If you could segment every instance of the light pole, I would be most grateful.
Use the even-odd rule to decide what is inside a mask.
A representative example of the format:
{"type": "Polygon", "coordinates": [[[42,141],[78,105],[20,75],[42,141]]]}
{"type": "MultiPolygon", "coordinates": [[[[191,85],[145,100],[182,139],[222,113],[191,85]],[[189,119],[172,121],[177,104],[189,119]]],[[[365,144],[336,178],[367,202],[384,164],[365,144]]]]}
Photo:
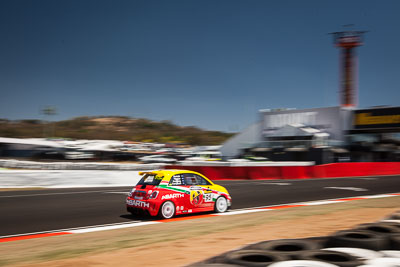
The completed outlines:
{"type": "MultiPolygon", "coordinates": [[[[45,108],[41,109],[41,113],[45,115],[46,116],[52,116],[57,114],[57,112],[56,107],[52,106],[46,106],[45,108]]],[[[50,125],[50,122],[45,120],[44,122],[48,124],[49,129],[47,132],[50,136],[54,136],[54,125],[50,125]]],[[[43,137],[46,137],[46,125],[44,125],[43,132],[43,137]]]]}

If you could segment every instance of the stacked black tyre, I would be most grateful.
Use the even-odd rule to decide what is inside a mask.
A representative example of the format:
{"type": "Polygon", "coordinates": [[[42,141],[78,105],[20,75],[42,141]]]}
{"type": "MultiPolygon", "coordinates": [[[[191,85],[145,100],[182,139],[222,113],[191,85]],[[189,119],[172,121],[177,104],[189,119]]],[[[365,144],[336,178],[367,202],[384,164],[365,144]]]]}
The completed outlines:
{"type": "Polygon", "coordinates": [[[400,211],[398,211],[394,213],[390,215],[389,215],[387,219],[390,220],[400,220],[400,211]]]}
{"type": "Polygon", "coordinates": [[[330,251],[326,251],[322,250],[326,241],[326,238],[315,238],[311,239],[291,239],[275,240],[262,242],[248,246],[240,250],[226,253],[223,257],[220,258],[216,261],[243,266],[296,266],[334,267],[336,266],[351,267],[360,265],[363,263],[358,258],[342,252],[330,251]],[[262,260],[262,257],[268,255],[268,260],[262,260]]]}
{"type": "Polygon", "coordinates": [[[339,231],[329,236],[303,239],[288,239],[265,241],[249,245],[238,250],[228,252],[221,255],[193,265],[193,267],[210,266],[220,267],[227,266],[259,266],[282,267],[351,267],[361,266],[365,267],[378,266],[386,267],[393,266],[400,266],[400,211],[389,216],[387,221],[378,222],[359,225],[351,229],[339,231]]]}
{"type": "Polygon", "coordinates": [[[329,237],[326,246],[331,247],[335,246],[348,247],[363,248],[377,251],[381,250],[394,249],[400,249],[399,243],[400,225],[399,223],[389,222],[378,222],[376,223],[362,224],[351,230],[340,231],[329,237]]]}

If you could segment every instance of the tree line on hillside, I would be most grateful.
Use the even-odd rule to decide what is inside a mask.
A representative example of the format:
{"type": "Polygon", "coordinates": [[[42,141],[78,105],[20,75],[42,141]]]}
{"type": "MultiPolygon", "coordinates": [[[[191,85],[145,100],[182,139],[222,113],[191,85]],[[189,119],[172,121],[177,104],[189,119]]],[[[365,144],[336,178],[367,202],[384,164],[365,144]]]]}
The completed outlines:
{"type": "Polygon", "coordinates": [[[67,120],[52,122],[37,120],[14,120],[0,119],[0,137],[25,138],[34,138],[47,137],[60,138],[83,139],[97,139],[148,142],[175,143],[183,143],[191,145],[216,145],[221,144],[229,138],[233,134],[216,131],[206,131],[193,126],[186,127],[178,126],[169,121],[153,121],[146,119],[138,119],[126,117],[80,117],[67,120]]]}

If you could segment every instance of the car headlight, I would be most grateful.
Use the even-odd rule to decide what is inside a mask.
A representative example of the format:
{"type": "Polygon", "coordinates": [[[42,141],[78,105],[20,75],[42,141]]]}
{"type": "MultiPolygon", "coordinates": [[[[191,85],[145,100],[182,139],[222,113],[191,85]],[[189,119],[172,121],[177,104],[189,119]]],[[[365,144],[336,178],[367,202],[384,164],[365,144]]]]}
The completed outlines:
{"type": "Polygon", "coordinates": [[[149,196],[148,199],[156,199],[158,195],[159,192],[157,191],[152,192],[149,196]]]}

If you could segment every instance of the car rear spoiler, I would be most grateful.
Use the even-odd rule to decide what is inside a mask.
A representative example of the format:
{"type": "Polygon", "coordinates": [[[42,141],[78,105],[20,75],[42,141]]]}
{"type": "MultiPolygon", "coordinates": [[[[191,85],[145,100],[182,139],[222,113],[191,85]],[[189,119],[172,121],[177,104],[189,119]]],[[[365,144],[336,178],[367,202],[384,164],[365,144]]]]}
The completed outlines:
{"type": "Polygon", "coordinates": [[[157,177],[162,178],[165,176],[158,176],[160,175],[156,172],[158,171],[143,171],[139,172],[139,175],[142,176],[146,174],[151,174],[156,176],[157,177]]]}
{"type": "Polygon", "coordinates": [[[147,172],[146,171],[142,171],[138,173],[140,174],[138,175],[142,175],[140,176],[147,174],[155,174],[155,173],[151,171],[147,172]]]}

